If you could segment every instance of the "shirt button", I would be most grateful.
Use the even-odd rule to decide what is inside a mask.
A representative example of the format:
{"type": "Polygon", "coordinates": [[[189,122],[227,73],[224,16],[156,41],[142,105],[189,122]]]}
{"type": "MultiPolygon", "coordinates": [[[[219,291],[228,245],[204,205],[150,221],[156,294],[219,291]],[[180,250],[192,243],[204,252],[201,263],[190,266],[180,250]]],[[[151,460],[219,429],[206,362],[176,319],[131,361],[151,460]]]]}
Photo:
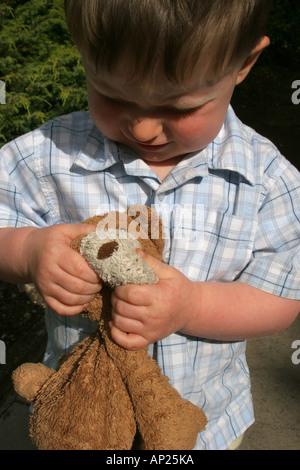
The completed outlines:
{"type": "Polygon", "coordinates": [[[164,200],[165,196],[163,193],[159,193],[161,194],[157,194],[159,195],[157,196],[159,201],[160,201],[160,202],[164,200]]]}
{"type": "Polygon", "coordinates": [[[169,260],[170,256],[170,251],[168,250],[164,252],[163,255],[163,260],[166,264],[169,260]]]}

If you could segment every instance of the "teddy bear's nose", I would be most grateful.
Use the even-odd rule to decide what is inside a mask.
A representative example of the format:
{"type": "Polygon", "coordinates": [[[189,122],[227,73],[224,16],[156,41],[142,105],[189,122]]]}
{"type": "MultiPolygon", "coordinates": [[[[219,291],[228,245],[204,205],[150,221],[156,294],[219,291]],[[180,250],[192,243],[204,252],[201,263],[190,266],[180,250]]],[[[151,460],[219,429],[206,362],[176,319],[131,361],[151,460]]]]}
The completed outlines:
{"type": "Polygon", "coordinates": [[[116,241],[112,241],[104,244],[99,248],[97,256],[97,259],[101,260],[109,258],[113,253],[117,251],[119,246],[117,242],[116,241]]]}

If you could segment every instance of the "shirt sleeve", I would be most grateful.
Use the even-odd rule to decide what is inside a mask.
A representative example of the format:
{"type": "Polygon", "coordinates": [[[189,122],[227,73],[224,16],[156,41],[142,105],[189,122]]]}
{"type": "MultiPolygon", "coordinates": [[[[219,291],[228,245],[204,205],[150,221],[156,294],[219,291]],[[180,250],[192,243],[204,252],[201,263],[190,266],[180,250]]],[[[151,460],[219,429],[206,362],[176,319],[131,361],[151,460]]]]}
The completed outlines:
{"type": "Polygon", "coordinates": [[[0,149],[0,227],[19,227],[30,226],[43,227],[47,225],[45,221],[49,209],[40,186],[36,169],[33,133],[29,133],[11,142],[0,149]]]}
{"type": "Polygon", "coordinates": [[[277,167],[276,172],[269,168],[269,175],[266,179],[262,194],[262,202],[258,215],[257,233],[255,238],[252,259],[237,279],[265,291],[282,297],[300,300],[300,174],[290,163],[280,155],[276,162],[277,167]]]}

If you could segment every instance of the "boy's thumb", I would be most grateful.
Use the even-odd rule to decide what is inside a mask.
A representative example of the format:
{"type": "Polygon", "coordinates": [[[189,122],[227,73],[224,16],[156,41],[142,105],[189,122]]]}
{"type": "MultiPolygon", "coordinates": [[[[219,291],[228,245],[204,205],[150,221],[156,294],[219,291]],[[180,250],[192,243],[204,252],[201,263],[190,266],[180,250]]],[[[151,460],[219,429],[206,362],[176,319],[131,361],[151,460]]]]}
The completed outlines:
{"type": "Polygon", "coordinates": [[[159,279],[169,278],[170,276],[170,266],[165,264],[152,256],[139,249],[136,249],[137,253],[154,271],[157,275],[159,279]]]}
{"type": "Polygon", "coordinates": [[[70,242],[76,238],[82,235],[86,235],[91,232],[96,230],[96,226],[90,224],[86,224],[80,223],[82,224],[65,224],[62,226],[64,235],[69,241],[70,242]]]}

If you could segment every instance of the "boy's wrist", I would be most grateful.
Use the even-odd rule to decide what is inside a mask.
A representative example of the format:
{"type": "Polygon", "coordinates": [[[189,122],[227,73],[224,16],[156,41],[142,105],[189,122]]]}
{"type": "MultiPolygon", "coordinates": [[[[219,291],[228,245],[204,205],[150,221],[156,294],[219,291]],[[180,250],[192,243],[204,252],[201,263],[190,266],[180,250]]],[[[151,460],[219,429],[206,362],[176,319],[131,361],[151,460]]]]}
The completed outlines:
{"type": "Polygon", "coordinates": [[[204,310],[205,298],[206,282],[197,282],[189,280],[188,296],[186,296],[186,307],[183,314],[184,318],[184,324],[180,330],[181,333],[192,336],[200,336],[194,332],[199,331],[199,327],[202,323],[201,318],[202,314],[200,313],[204,310]]]}
{"type": "Polygon", "coordinates": [[[28,261],[30,256],[29,254],[30,248],[34,247],[34,243],[31,239],[31,234],[38,229],[35,227],[24,227],[20,228],[5,228],[0,230],[0,242],[3,249],[0,264],[1,262],[0,271],[2,280],[13,283],[26,283],[32,281],[29,269],[29,265],[28,261]]]}
{"type": "Polygon", "coordinates": [[[35,240],[35,234],[41,229],[34,227],[26,227],[21,235],[23,238],[22,252],[20,254],[20,266],[22,275],[27,281],[25,282],[31,282],[33,281],[31,261],[33,257],[33,251],[36,246],[37,240],[35,240]]]}

